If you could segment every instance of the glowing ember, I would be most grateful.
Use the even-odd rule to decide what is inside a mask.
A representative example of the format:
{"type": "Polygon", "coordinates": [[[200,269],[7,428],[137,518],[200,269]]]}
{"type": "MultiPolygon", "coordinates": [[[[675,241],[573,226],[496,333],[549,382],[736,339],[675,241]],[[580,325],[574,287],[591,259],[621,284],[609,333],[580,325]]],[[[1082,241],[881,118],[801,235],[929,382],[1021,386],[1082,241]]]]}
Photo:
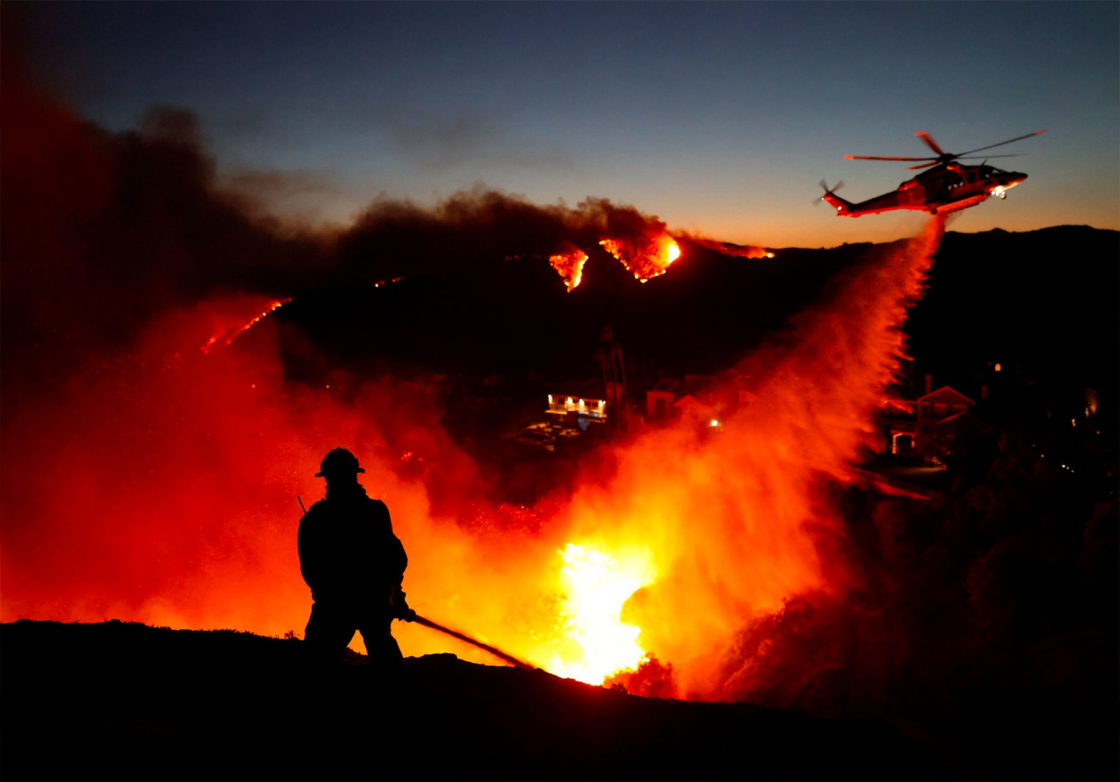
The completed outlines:
{"type": "Polygon", "coordinates": [[[626,240],[602,239],[599,244],[618,260],[642,283],[665,273],[673,262],[678,259],[681,253],[679,245],[667,234],[661,234],[649,240],[626,240]]]}
{"type": "Polygon", "coordinates": [[[225,347],[231,344],[238,336],[247,331],[264,318],[291,300],[291,298],[272,301],[268,307],[247,322],[233,328],[220,331],[214,334],[201,348],[203,353],[209,353],[214,346],[225,347]]]}
{"type": "Polygon", "coordinates": [[[587,254],[575,247],[564,252],[550,256],[549,261],[552,266],[564,281],[569,293],[580,284],[582,277],[582,270],[588,258],[587,254]]]}
{"type": "Polygon", "coordinates": [[[651,583],[657,574],[649,552],[643,549],[613,556],[587,546],[569,543],[560,553],[564,561],[561,576],[565,592],[563,615],[566,633],[579,647],[578,659],[564,659],[558,653],[548,665],[549,670],[558,675],[597,685],[612,673],[635,669],[646,655],[638,641],[641,628],[621,622],[620,617],[623,605],[636,590],[651,583]]]}

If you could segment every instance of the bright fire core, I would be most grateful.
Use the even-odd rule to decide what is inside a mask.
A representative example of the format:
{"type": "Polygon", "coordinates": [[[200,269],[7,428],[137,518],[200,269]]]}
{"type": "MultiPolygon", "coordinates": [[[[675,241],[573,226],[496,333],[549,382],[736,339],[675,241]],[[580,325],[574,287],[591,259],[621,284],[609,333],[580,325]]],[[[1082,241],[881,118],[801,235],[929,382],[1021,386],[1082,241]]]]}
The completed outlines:
{"type": "Polygon", "coordinates": [[[578,645],[578,653],[567,659],[560,655],[555,655],[546,667],[557,675],[599,685],[610,674],[636,669],[646,654],[639,642],[640,628],[622,622],[620,618],[624,604],[638,589],[653,582],[657,574],[648,551],[642,550],[612,556],[592,547],[569,543],[560,553],[564,563],[561,576],[565,596],[562,618],[566,635],[578,645]]]}

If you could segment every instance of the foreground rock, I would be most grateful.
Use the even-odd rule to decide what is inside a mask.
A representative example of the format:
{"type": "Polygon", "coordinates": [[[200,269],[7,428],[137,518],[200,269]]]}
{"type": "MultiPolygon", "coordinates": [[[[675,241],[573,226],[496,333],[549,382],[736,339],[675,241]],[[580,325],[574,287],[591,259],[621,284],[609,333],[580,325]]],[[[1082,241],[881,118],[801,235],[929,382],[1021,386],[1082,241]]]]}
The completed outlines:
{"type": "Polygon", "coordinates": [[[232,632],[176,631],[116,622],[88,625],[22,621],[2,626],[3,751],[0,772],[4,779],[310,779],[368,778],[671,779],[941,778],[949,775],[890,728],[864,722],[816,719],[802,714],[742,705],[692,703],[641,698],[558,678],[544,672],[469,664],[447,654],[408,659],[393,676],[379,675],[356,656],[328,675],[314,675],[301,664],[301,643],[232,632]]]}

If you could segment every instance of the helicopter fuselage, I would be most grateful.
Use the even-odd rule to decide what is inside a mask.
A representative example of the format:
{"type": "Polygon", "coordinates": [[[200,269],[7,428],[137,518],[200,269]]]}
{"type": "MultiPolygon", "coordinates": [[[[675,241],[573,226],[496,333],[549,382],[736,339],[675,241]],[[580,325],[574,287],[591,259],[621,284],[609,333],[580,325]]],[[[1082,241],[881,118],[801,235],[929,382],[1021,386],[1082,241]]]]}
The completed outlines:
{"type": "Polygon", "coordinates": [[[935,167],[901,183],[897,189],[861,202],[851,203],[829,192],[822,198],[836,209],[837,216],[855,217],[901,209],[919,210],[934,214],[943,214],[960,210],[977,204],[993,196],[1005,199],[1006,191],[1025,180],[1027,175],[1021,172],[1004,171],[989,165],[963,165],[955,162],[935,167]]]}

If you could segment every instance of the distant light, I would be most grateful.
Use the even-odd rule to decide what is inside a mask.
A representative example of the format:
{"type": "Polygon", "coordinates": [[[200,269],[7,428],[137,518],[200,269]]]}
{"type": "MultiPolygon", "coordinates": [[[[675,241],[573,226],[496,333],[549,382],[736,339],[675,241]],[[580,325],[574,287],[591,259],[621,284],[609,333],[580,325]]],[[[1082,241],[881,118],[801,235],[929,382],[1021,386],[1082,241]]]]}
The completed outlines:
{"type": "Polygon", "coordinates": [[[1001,364],[997,362],[994,366],[994,368],[993,366],[994,372],[998,373],[1001,372],[1002,368],[1001,364]]]}
{"type": "Polygon", "coordinates": [[[713,428],[714,428],[718,427],[720,423],[718,419],[714,418],[710,420],[709,426],[713,428]]]}

